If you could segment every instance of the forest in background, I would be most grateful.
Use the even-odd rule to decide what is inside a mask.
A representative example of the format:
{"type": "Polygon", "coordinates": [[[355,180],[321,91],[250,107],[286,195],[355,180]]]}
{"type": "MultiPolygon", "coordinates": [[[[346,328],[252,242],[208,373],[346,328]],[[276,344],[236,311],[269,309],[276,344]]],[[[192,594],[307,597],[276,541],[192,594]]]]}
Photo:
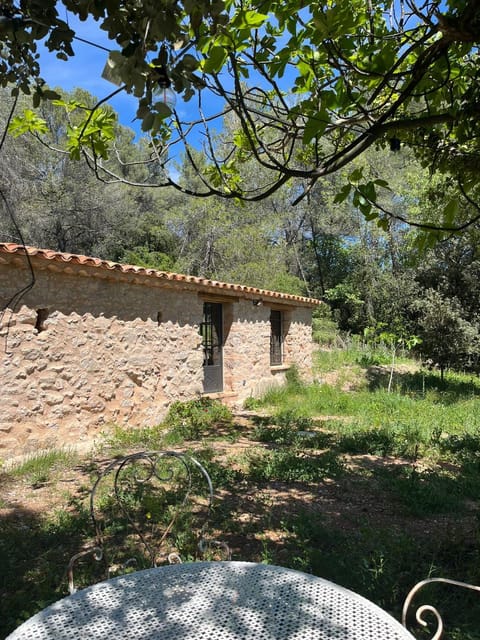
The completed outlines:
{"type": "MultiPolygon", "coordinates": [[[[412,346],[423,359],[433,365],[478,373],[480,368],[480,267],[478,223],[454,235],[405,223],[404,219],[434,224],[451,204],[452,214],[466,219],[477,215],[476,205],[462,196],[449,176],[433,177],[406,150],[370,149],[362,159],[362,168],[348,167],[348,181],[355,180],[355,170],[372,180],[387,168],[390,189],[380,204],[390,215],[371,222],[356,197],[337,197],[346,176],[340,172],[320,179],[300,203],[292,207],[298,185],[292,180],[261,204],[221,199],[189,197],[179,190],[141,187],[151,178],[156,164],[142,162],[149,148],[146,137],[136,141],[134,132],[116,123],[114,149],[103,165],[123,177],[109,182],[95,176],[95,167],[71,158],[67,148],[66,128],[75,124],[75,109],[63,113],[46,101],[35,111],[48,124],[43,136],[5,136],[0,155],[0,177],[5,197],[1,211],[0,240],[95,256],[100,258],[319,298],[328,303],[328,310],[341,331],[361,335],[366,340],[387,342],[393,350],[412,346]]],[[[199,178],[188,159],[172,158],[170,170],[175,172],[179,183],[190,189],[199,178]]],[[[262,179],[260,166],[244,162],[241,177],[253,186],[262,179]]],[[[0,126],[3,133],[10,119],[11,97],[3,90],[0,105],[0,126]]],[[[92,106],[97,100],[80,88],[63,99],[92,106]]],[[[227,117],[215,143],[220,147],[236,127],[227,117]]],[[[204,160],[201,150],[191,150],[198,165],[204,160]]]]}

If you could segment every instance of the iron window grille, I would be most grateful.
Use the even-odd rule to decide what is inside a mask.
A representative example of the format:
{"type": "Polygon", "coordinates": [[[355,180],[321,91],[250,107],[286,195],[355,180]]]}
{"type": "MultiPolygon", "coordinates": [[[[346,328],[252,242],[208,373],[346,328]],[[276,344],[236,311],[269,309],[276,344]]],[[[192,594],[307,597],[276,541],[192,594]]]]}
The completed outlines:
{"type": "Polygon", "coordinates": [[[271,310],[270,317],[271,330],[270,339],[270,365],[281,365],[283,362],[283,341],[282,312],[277,310],[271,310]]]}
{"type": "Polygon", "coordinates": [[[218,353],[222,343],[221,310],[221,305],[210,303],[204,303],[204,319],[200,326],[200,331],[202,338],[204,357],[204,366],[210,366],[218,364],[218,353]]]}

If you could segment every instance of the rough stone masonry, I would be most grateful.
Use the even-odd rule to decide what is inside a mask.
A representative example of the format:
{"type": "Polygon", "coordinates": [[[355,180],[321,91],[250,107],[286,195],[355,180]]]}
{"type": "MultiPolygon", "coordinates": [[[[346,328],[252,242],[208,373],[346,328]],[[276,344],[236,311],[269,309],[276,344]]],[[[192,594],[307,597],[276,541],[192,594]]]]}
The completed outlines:
{"type": "Polygon", "coordinates": [[[223,308],[223,391],[217,396],[231,404],[239,403],[284,380],[286,370],[295,363],[303,376],[310,376],[312,347],[311,316],[316,300],[130,266],[79,256],[0,243],[0,308],[4,309],[0,319],[0,337],[2,345],[0,380],[0,460],[54,446],[89,447],[100,433],[115,424],[136,427],[156,425],[162,420],[173,401],[193,399],[203,393],[203,344],[199,329],[205,300],[219,301],[223,308]],[[281,309],[284,315],[283,362],[279,367],[270,365],[270,312],[272,308],[281,309]]]}

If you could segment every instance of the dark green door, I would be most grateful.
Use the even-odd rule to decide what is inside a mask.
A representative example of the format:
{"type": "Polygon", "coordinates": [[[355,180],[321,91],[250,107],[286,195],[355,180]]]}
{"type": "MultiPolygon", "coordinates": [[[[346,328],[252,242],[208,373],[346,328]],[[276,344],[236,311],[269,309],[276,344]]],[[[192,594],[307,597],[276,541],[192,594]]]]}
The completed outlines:
{"type": "Polygon", "coordinates": [[[204,356],[203,366],[204,374],[204,392],[219,392],[223,391],[223,360],[222,356],[223,340],[223,321],[222,304],[209,302],[205,302],[203,309],[203,320],[200,326],[200,331],[202,336],[204,356]]]}

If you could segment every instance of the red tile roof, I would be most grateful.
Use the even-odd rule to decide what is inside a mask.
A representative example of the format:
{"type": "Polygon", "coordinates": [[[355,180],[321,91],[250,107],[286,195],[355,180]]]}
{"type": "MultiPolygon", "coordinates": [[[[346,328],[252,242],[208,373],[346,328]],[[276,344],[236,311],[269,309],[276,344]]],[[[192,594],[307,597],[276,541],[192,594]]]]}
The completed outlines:
{"type": "Polygon", "coordinates": [[[131,273],[148,277],[164,279],[169,281],[183,283],[192,283],[200,288],[217,289],[222,292],[231,292],[235,294],[246,294],[250,297],[256,296],[264,298],[276,299],[280,302],[293,303],[302,306],[315,306],[322,303],[318,300],[301,296],[271,291],[243,285],[222,282],[199,277],[161,271],[150,268],[124,264],[87,256],[60,252],[12,243],[0,243],[0,253],[25,255],[62,263],[70,263],[95,268],[121,272],[126,274],[131,273]]]}

